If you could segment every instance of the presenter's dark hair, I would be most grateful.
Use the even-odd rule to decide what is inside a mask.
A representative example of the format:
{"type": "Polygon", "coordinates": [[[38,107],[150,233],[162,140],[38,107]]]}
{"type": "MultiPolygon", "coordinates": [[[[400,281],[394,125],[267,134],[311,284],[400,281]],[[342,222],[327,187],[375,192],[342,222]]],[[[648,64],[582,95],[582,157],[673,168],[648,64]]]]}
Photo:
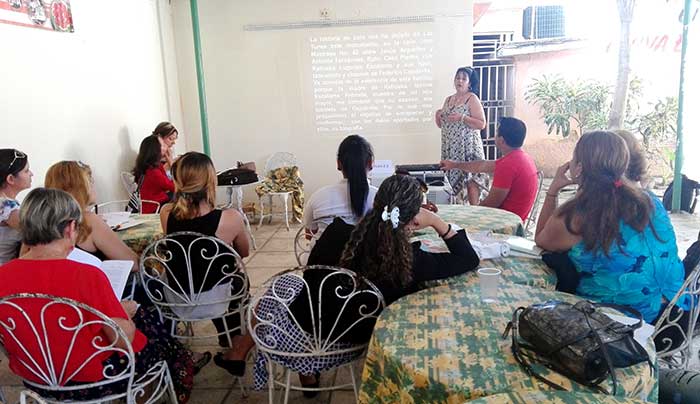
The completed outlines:
{"type": "Polygon", "coordinates": [[[480,97],[479,88],[479,76],[473,68],[469,67],[461,67],[456,71],[455,78],[461,73],[466,75],[469,80],[469,91],[480,97]]]}
{"type": "Polygon", "coordinates": [[[502,137],[507,145],[514,148],[519,148],[523,145],[526,135],[526,126],[524,122],[516,118],[510,117],[502,117],[499,121],[497,136],[502,137]]]}
{"type": "Polygon", "coordinates": [[[339,162],[343,173],[348,182],[349,187],[352,211],[359,219],[363,216],[365,209],[365,204],[369,190],[369,186],[367,176],[367,172],[372,163],[374,157],[371,145],[362,137],[358,135],[350,135],[345,138],[339,146],[337,156],[339,162]]]}

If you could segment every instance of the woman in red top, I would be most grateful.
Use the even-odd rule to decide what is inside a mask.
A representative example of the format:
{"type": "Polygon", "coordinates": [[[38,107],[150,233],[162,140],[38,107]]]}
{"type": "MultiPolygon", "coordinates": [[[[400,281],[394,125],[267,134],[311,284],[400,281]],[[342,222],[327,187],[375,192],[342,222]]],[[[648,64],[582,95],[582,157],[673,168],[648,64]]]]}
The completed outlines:
{"type": "MultiPolygon", "coordinates": [[[[65,259],[74,247],[82,217],[80,206],[67,192],[54,189],[37,188],[29,193],[23,201],[20,214],[23,243],[29,247],[29,251],[19,259],[15,259],[0,267],[0,297],[21,293],[39,293],[72,299],[92,307],[114,320],[126,334],[128,341],[117,341],[116,346],[125,347],[128,342],[136,355],[135,368],[137,377],[164,359],[168,364],[179,402],[187,402],[193,383],[193,374],[211,358],[210,354],[194,354],[170,336],[160,322],[154,308],[146,309],[140,308],[132,301],[119,302],[106,275],[99,268],[65,259]]],[[[58,324],[69,324],[76,319],[76,313],[64,306],[45,311],[46,321],[39,324],[40,312],[47,301],[37,299],[30,300],[23,305],[34,327],[40,330],[45,326],[45,332],[51,343],[52,362],[58,370],[63,366],[64,358],[69,357],[61,384],[70,385],[96,382],[104,379],[103,369],[112,366],[116,369],[124,368],[119,355],[106,352],[93,356],[96,350],[93,345],[97,337],[112,343],[116,337],[109,327],[86,327],[74,337],[73,331],[59,328],[58,324]]],[[[37,344],[37,336],[25,321],[18,321],[12,337],[4,328],[0,328],[12,371],[23,378],[41,384],[47,383],[36,374],[48,374],[45,369],[38,373],[31,371],[45,362],[29,360],[17,340],[37,359],[42,357],[37,344]]],[[[113,383],[102,387],[61,392],[39,391],[42,395],[51,396],[59,400],[87,400],[126,390],[125,384],[113,383]]],[[[17,312],[4,305],[0,311],[0,320],[8,324],[8,317],[17,317],[17,312]]],[[[85,321],[93,320],[92,316],[85,313],[85,321]]]]}
{"type": "MultiPolygon", "coordinates": [[[[173,182],[166,173],[165,168],[161,162],[163,158],[161,144],[157,136],[152,135],[145,138],[141,143],[135,166],[132,172],[136,181],[139,185],[140,199],[158,202],[161,206],[171,200],[174,190],[174,186],[173,182]]],[[[152,204],[145,203],[142,207],[142,213],[156,213],[156,207],[152,204]]]]}

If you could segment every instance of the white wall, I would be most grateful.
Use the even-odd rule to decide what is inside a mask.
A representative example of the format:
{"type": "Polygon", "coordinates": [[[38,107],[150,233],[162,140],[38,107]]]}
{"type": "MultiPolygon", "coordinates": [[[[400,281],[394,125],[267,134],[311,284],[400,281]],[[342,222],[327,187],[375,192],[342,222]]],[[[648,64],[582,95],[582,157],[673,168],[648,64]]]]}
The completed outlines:
{"type": "MultiPolygon", "coordinates": [[[[339,176],[335,168],[335,154],[339,143],[346,134],[317,134],[312,124],[312,106],[308,105],[311,89],[307,84],[308,67],[305,63],[304,45],[310,36],[352,32],[385,32],[389,30],[431,29],[435,34],[434,69],[436,79],[433,84],[435,109],[440,107],[445,97],[454,92],[452,82],[456,68],[471,63],[471,0],[452,0],[439,2],[390,0],[377,1],[283,0],[208,0],[199,2],[199,10],[212,156],[218,169],[230,166],[237,160],[255,160],[261,169],[269,155],[276,151],[290,151],[297,155],[308,195],[321,186],[336,181],[339,176]],[[435,23],[429,23],[343,28],[302,29],[278,31],[243,31],[243,25],[318,20],[322,8],[328,9],[332,19],[435,15],[435,23]]],[[[201,149],[201,137],[189,0],[173,0],[172,4],[176,46],[184,120],[182,127],[187,136],[188,148],[201,149]]],[[[440,154],[440,130],[432,124],[425,131],[405,133],[400,130],[367,136],[374,147],[376,158],[393,160],[400,163],[438,162],[440,154]]],[[[252,190],[247,190],[247,199],[252,197],[252,190]]]]}
{"type": "MultiPolygon", "coordinates": [[[[0,147],[14,147],[27,153],[34,176],[33,186],[42,186],[47,167],[60,160],[81,160],[93,167],[99,201],[119,199],[125,196],[119,181],[119,171],[131,169],[140,142],[159,121],[170,119],[177,126],[182,122],[174,54],[171,20],[165,0],[128,0],[113,1],[103,0],[71,0],[75,33],[62,33],[0,24],[0,42],[4,43],[0,66],[0,147]],[[159,15],[165,23],[162,36],[165,46],[161,47],[159,15]]],[[[177,149],[184,150],[184,144],[177,149]]]]}

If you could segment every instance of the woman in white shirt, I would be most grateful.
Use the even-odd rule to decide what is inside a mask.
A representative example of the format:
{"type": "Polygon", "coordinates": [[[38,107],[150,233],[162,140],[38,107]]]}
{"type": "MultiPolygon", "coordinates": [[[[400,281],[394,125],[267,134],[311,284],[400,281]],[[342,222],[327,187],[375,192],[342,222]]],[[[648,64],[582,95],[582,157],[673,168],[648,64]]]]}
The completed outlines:
{"type": "Polygon", "coordinates": [[[29,170],[28,158],[26,154],[16,149],[0,149],[0,265],[18,256],[20,251],[21,237],[19,230],[19,211],[20,205],[16,198],[18,193],[31,187],[33,173],[29,170]]]}
{"type": "Polygon", "coordinates": [[[337,157],[337,169],[343,173],[343,179],[338,183],[324,187],[316,191],[308,201],[304,211],[304,226],[318,238],[325,228],[332,223],[335,218],[341,218],[346,224],[354,225],[371,209],[377,189],[376,187],[369,185],[367,174],[372,168],[373,160],[373,151],[371,145],[362,137],[358,135],[350,135],[343,140],[339,146],[337,157]]]}

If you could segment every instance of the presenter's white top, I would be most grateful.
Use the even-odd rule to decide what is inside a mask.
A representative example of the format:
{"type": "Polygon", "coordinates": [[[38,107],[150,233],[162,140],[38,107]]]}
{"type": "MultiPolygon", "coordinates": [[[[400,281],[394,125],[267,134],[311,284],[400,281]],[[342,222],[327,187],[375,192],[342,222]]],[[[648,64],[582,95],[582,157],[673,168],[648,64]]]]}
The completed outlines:
{"type": "MultiPolygon", "coordinates": [[[[350,192],[347,179],[342,179],[339,183],[332,185],[326,186],[316,191],[309,199],[304,210],[304,224],[306,228],[314,231],[319,230],[322,232],[337,216],[348,224],[355,225],[361,219],[353,213],[351,205],[350,192]]],[[[372,207],[375,196],[378,189],[370,184],[363,214],[366,214],[372,207]]]]}

